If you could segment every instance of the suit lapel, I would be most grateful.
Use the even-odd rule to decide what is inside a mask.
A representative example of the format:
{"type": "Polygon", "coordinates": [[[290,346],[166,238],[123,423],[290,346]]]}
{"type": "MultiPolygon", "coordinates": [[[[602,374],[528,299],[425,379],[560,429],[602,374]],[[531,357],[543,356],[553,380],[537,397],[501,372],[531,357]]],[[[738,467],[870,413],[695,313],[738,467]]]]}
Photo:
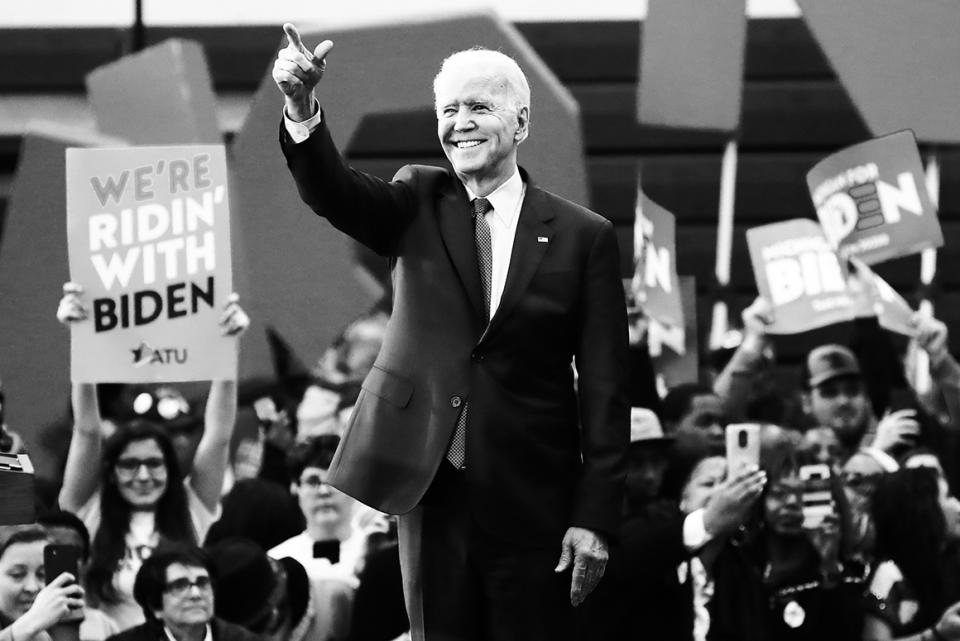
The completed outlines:
{"type": "Polygon", "coordinates": [[[551,233],[549,222],[554,217],[554,213],[547,205],[544,193],[527,180],[527,187],[520,213],[504,290],[501,300],[496,312],[483,336],[485,338],[499,327],[521,298],[537,269],[549,245],[551,233]]]}
{"type": "Polygon", "coordinates": [[[472,215],[465,190],[456,178],[451,178],[449,187],[441,192],[439,203],[439,223],[440,233],[449,258],[454,266],[474,311],[474,315],[482,328],[486,314],[483,309],[483,301],[478,263],[476,253],[472,215]]]}

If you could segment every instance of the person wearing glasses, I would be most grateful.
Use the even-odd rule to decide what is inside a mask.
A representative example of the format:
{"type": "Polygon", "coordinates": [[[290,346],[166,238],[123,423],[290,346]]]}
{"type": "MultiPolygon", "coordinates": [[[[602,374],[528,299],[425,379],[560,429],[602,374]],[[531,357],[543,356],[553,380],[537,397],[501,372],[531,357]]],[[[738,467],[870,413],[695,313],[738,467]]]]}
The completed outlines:
{"type": "MultiPolygon", "coordinates": [[[[204,431],[189,470],[182,475],[176,452],[167,431],[155,421],[137,419],[126,422],[105,441],[102,437],[101,415],[94,383],[74,383],[72,394],[74,425],[58,505],[80,516],[92,537],[91,559],[86,578],[87,597],[115,621],[121,631],[144,622],[144,615],[133,596],[134,580],[141,565],[161,543],[178,542],[198,545],[219,516],[221,491],[229,454],[228,448],[235,423],[237,404],[236,380],[212,381],[204,416],[204,431]]],[[[225,335],[240,336],[249,324],[249,319],[232,295],[219,322],[225,335]]],[[[62,323],[84,322],[86,315],[78,290],[66,287],[57,314],[62,323]]]]}
{"type": "Polygon", "coordinates": [[[292,480],[291,490],[297,499],[306,524],[305,530],[270,549],[267,554],[276,559],[292,557],[303,565],[311,579],[339,578],[356,589],[358,564],[362,562],[368,535],[372,532],[384,532],[389,528],[385,516],[368,508],[331,486],[327,481],[330,464],[340,441],[337,435],[323,435],[297,445],[288,456],[288,470],[292,480]]]}
{"type": "Polygon", "coordinates": [[[133,590],[134,597],[144,612],[145,622],[111,637],[109,641],[259,641],[263,638],[236,625],[214,617],[213,565],[204,551],[192,546],[173,545],[160,549],[143,563],[136,577],[133,590]]]}

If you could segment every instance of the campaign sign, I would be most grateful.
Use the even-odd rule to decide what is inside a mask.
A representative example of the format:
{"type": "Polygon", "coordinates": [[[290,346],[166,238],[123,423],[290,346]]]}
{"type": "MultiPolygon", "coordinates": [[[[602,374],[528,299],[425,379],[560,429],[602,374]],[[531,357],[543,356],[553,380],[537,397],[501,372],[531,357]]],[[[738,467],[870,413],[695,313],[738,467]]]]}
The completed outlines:
{"type": "Polygon", "coordinates": [[[635,266],[633,285],[635,298],[642,302],[647,316],[665,325],[683,328],[684,322],[682,302],[676,267],[675,234],[675,219],[674,215],[648,198],[638,188],[634,232],[634,248],[635,266]]]}
{"type": "Polygon", "coordinates": [[[819,220],[830,244],[837,249],[842,258],[857,257],[868,265],[942,246],[943,238],[936,211],[925,186],[923,167],[913,133],[907,130],[888,135],[849,147],[823,160],[807,173],[807,182],[819,220]]]}
{"type": "Polygon", "coordinates": [[[203,380],[235,377],[237,365],[236,339],[222,336],[217,322],[232,287],[228,192],[224,147],[219,145],[73,149],[66,150],[68,250],[71,279],[83,287],[82,300],[88,312],[87,320],[71,324],[71,379],[80,382],[141,382],[203,380]]]}
{"type": "Polygon", "coordinates": [[[772,304],[774,320],[768,331],[773,334],[794,334],[848,320],[853,317],[854,301],[847,290],[846,269],[828,243],[819,225],[810,219],[795,219],[753,228],[747,231],[748,246],[759,293],[772,304]]]}
{"type": "Polygon", "coordinates": [[[684,313],[684,325],[679,327],[665,326],[651,319],[648,335],[648,346],[654,362],[655,370],[662,376],[664,385],[668,389],[679,384],[699,379],[699,370],[696,304],[697,300],[695,276],[679,276],[679,284],[684,313]]]}
{"type": "Polygon", "coordinates": [[[877,316],[879,325],[891,331],[907,336],[916,336],[916,329],[912,321],[914,311],[906,300],[888,283],[861,261],[857,259],[851,259],[851,264],[854,268],[850,278],[859,280],[862,288],[872,302],[873,314],[877,316]]]}

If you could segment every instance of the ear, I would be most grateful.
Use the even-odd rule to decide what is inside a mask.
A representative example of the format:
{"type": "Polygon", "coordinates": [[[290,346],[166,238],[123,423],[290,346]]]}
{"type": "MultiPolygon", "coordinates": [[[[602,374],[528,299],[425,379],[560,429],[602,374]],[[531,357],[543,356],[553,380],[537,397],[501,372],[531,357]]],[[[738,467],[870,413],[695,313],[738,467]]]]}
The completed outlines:
{"type": "Polygon", "coordinates": [[[514,138],[517,144],[522,143],[527,137],[529,133],[529,107],[523,106],[517,113],[517,118],[518,124],[517,129],[514,135],[514,138]]]}
{"type": "Polygon", "coordinates": [[[299,485],[295,482],[291,481],[289,488],[290,494],[294,496],[298,496],[299,485]]]}

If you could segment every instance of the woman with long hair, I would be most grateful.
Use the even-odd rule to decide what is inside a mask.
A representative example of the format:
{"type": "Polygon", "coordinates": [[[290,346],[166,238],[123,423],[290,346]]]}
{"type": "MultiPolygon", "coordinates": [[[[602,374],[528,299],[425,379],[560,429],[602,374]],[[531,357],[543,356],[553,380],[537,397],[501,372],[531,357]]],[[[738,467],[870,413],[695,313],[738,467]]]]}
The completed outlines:
{"type": "Polygon", "coordinates": [[[946,483],[934,468],[920,467],[900,470],[879,479],[872,501],[872,514],[876,536],[877,565],[870,584],[863,639],[871,641],[886,641],[892,639],[909,639],[917,641],[939,641],[960,639],[960,502],[949,493],[946,483]]]}
{"type": "MultiPolygon", "coordinates": [[[[92,538],[91,560],[86,579],[88,597],[116,621],[121,631],[143,622],[144,616],[132,593],[135,576],[143,560],[162,542],[174,541],[201,544],[210,526],[219,516],[219,504],[237,410],[236,380],[212,380],[203,420],[203,432],[190,468],[182,475],[171,439],[161,425],[146,420],[129,421],[103,442],[103,426],[94,383],[74,383],[72,394],[74,425],[59,500],[61,509],[75,512],[85,522],[92,538]]],[[[219,322],[223,335],[240,336],[250,322],[234,295],[230,296],[219,322]]],[[[77,285],[67,284],[57,315],[63,323],[82,322],[86,317],[77,285]]]]}

